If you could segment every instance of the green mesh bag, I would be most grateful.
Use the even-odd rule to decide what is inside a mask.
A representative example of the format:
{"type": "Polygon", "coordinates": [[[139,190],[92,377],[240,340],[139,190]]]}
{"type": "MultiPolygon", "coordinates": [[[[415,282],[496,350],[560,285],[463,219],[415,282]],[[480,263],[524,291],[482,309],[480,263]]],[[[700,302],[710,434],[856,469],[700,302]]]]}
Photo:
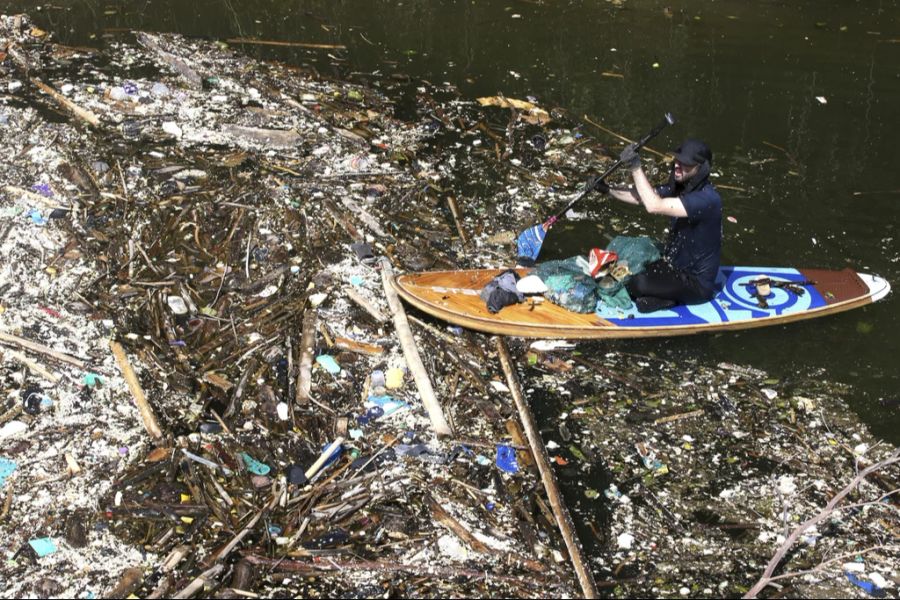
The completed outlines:
{"type": "Polygon", "coordinates": [[[573,257],[568,259],[549,261],[537,265],[532,273],[541,279],[549,289],[544,295],[553,303],[573,312],[584,313],[594,312],[597,300],[597,285],[593,278],[583,272],[577,261],[579,257],[573,257]]]}
{"type": "Polygon", "coordinates": [[[651,238],[644,236],[633,237],[625,236],[617,236],[610,243],[606,249],[618,255],[617,264],[627,263],[629,271],[632,275],[642,272],[646,264],[656,261],[660,258],[660,251],[656,244],[651,238]]]}

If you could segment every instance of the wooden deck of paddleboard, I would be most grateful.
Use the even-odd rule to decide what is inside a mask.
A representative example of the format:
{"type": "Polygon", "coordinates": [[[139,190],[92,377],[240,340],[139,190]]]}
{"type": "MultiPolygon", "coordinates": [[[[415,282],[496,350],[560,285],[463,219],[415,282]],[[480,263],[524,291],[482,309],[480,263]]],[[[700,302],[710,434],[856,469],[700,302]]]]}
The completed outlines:
{"type": "MultiPolygon", "coordinates": [[[[393,283],[398,293],[405,301],[424,312],[450,323],[486,333],[530,338],[583,339],[664,337],[710,332],[746,329],[786,323],[828,315],[856,308],[872,302],[871,289],[851,270],[834,271],[826,270],[799,270],[806,278],[816,282],[816,288],[827,301],[827,305],[798,313],[727,322],[685,325],[649,326],[619,326],[592,313],[582,314],[571,312],[546,300],[540,303],[529,302],[505,307],[499,313],[491,314],[479,294],[482,288],[502,271],[500,268],[462,271],[436,271],[403,275],[396,278],[393,283]]],[[[528,269],[518,269],[520,275],[526,274],[528,269]]]]}

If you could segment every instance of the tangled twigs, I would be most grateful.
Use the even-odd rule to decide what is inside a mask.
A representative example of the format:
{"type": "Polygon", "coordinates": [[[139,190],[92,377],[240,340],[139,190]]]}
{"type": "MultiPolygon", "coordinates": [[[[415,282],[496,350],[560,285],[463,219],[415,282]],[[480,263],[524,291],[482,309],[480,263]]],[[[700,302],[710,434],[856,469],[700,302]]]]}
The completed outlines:
{"type": "MultiPolygon", "coordinates": [[[[893,464],[900,462],[900,450],[895,450],[885,459],[863,470],[846,486],[831,499],[822,511],[802,523],[791,532],[769,562],[760,578],[745,595],[744,598],[755,598],[767,586],[776,579],[783,579],[789,576],[799,575],[804,573],[796,573],[784,574],[773,578],[773,573],[800,536],[807,530],[830,516],[834,511],[839,503],[849,494],[869,475],[893,464]]],[[[872,501],[853,506],[871,505],[882,501],[886,496],[882,495],[872,501]]],[[[871,547],[868,551],[875,549],[871,547]]]]}

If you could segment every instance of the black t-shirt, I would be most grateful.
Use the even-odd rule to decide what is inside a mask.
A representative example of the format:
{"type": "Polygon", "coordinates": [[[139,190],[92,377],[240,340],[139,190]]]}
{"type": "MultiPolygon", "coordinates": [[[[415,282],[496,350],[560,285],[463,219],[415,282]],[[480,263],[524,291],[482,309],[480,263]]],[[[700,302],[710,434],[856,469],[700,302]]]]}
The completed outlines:
{"type": "MultiPolygon", "coordinates": [[[[696,189],[682,194],[680,198],[687,213],[686,217],[672,218],[664,256],[676,269],[693,274],[711,297],[720,264],[722,237],[722,206],[721,197],[712,184],[707,180],[696,189]]],[[[669,184],[657,187],[657,193],[662,197],[672,197],[672,188],[669,184]]]]}

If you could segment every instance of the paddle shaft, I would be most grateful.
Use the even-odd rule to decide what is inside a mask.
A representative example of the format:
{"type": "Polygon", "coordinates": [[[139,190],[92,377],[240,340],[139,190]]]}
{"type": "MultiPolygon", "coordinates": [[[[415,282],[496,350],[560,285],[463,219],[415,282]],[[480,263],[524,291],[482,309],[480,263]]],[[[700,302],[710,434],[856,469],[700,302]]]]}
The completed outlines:
{"type": "MultiPolygon", "coordinates": [[[[669,125],[674,124],[674,119],[670,113],[666,113],[664,119],[642,138],[637,142],[635,151],[639,150],[669,125]]],[[[545,223],[551,225],[560,218],[574,206],[578,202],[591,192],[593,188],[587,188],[561,210],[548,219],[545,223]]],[[[597,181],[602,181],[622,165],[623,161],[619,159],[605,172],[603,173],[597,181]]]]}

